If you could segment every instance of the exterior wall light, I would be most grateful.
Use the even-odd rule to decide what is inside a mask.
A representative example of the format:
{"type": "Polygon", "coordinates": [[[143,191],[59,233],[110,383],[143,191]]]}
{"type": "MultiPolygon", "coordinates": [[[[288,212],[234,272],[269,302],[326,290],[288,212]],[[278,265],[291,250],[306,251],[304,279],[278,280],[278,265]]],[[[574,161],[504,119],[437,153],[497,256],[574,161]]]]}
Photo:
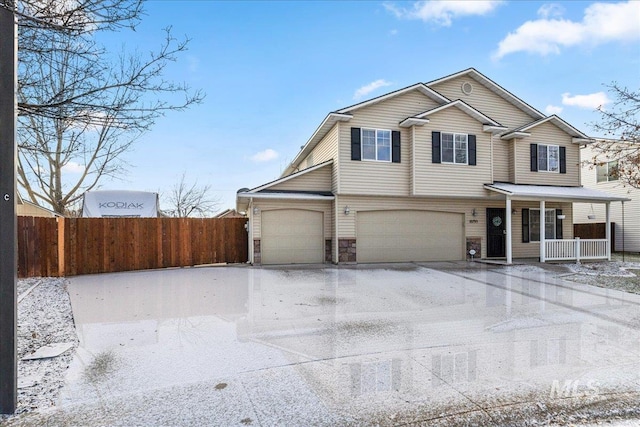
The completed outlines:
{"type": "Polygon", "coordinates": [[[347,206],[345,206],[344,210],[344,214],[347,215],[349,215],[350,211],[350,208],[347,206]]]}
{"type": "Polygon", "coordinates": [[[260,210],[258,207],[254,207],[253,210],[253,214],[255,215],[259,214],[260,210]]]}
{"type": "Polygon", "coordinates": [[[518,212],[517,211],[516,209],[512,209],[512,215],[514,215],[518,212]]]}
{"type": "Polygon", "coordinates": [[[476,217],[477,215],[476,209],[474,208],[473,207],[471,214],[473,217],[476,217]]]}

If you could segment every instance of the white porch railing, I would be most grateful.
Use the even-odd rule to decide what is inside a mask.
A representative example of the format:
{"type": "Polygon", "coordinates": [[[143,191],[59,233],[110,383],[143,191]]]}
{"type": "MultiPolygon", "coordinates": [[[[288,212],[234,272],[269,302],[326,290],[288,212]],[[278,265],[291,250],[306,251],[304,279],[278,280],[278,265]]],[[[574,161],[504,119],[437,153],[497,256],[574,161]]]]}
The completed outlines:
{"type": "Polygon", "coordinates": [[[607,239],[583,239],[578,238],[574,239],[561,239],[545,240],[545,260],[575,260],[577,261],[589,259],[608,259],[607,245],[608,243],[607,239]]]}

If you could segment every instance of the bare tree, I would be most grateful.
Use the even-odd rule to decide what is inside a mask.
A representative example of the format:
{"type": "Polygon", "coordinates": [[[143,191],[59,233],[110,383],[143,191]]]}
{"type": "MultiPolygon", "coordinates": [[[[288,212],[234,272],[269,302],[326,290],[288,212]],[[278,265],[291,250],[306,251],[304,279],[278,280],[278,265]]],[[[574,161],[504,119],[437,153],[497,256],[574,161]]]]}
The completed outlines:
{"type": "MultiPolygon", "coordinates": [[[[163,80],[165,67],[187,49],[188,39],[178,40],[172,36],[170,28],[165,30],[165,36],[157,51],[144,56],[137,52],[113,54],[97,43],[96,36],[105,31],[122,31],[135,28],[142,14],[142,2],[137,0],[23,0],[16,2],[16,12],[19,19],[18,88],[18,183],[29,201],[42,205],[48,205],[61,214],[86,191],[95,188],[103,177],[120,177],[125,166],[119,157],[167,111],[180,111],[204,100],[201,91],[193,91],[186,85],[163,80]]],[[[13,7],[11,0],[0,0],[0,7],[13,7]]]]}
{"type": "Polygon", "coordinates": [[[220,204],[220,199],[210,194],[211,185],[198,186],[197,180],[191,184],[187,183],[186,173],[183,173],[179,181],[171,189],[169,193],[166,197],[165,208],[163,212],[173,217],[209,217],[217,210],[220,204]]]}
{"type": "Polygon", "coordinates": [[[598,110],[600,114],[600,121],[593,124],[594,130],[612,139],[597,140],[593,145],[595,156],[587,161],[593,165],[597,165],[605,161],[617,161],[617,168],[615,172],[622,183],[640,189],[640,90],[634,91],[613,81],[608,87],[614,98],[614,102],[611,109],[606,109],[601,106],[598,110]]]}

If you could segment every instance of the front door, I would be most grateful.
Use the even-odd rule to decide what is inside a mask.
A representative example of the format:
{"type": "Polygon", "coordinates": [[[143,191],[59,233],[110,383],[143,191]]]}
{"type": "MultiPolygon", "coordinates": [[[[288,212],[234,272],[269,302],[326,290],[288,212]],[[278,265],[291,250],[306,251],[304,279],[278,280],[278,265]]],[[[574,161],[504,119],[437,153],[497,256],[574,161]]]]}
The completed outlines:
{"type": "Polygon", "coordinates": [[[487,208],[486,212],[487,234],[487,257],[506,257],[506,241],[505,218],[505,208],[487,208]]]}

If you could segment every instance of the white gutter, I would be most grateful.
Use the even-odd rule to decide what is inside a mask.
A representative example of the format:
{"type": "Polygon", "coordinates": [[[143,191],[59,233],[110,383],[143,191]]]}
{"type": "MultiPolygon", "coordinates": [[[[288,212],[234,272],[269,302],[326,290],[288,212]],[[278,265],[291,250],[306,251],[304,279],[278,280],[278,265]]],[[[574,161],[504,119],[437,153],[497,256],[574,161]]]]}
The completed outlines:
{"type": "Polygon", "coordinates": [[[237,196],[239,198],[252,200],[253,199],[273,199],[296,200],[315,200],[330,201],[335,199],[335,195],[327,196],[315,194],[287,193],[238,193],[237,196]]]}

